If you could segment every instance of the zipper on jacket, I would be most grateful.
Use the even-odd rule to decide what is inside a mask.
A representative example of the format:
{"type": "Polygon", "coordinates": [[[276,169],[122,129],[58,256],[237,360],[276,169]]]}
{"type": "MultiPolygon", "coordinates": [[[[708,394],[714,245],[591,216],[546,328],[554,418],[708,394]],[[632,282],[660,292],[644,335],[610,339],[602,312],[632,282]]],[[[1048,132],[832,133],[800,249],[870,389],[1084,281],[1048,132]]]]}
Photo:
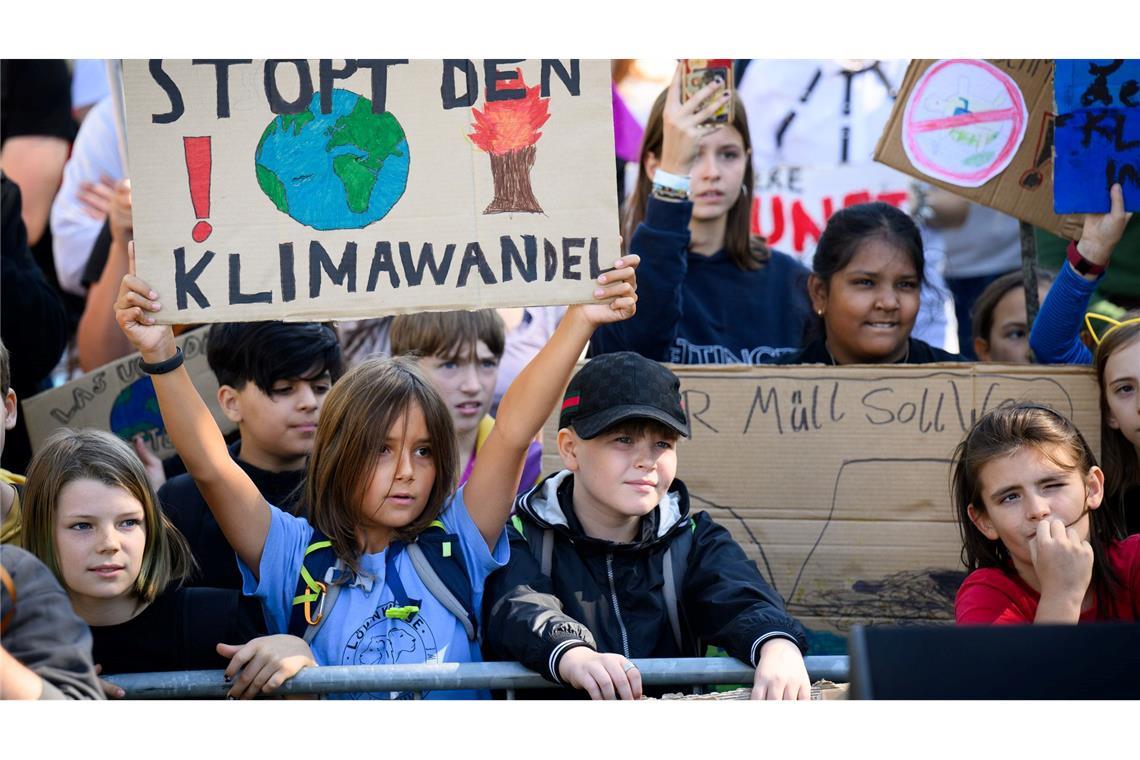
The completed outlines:
{"type": "Polygon", "coordinates": [[[616,591],[614,574],[613,569],[613,556],[612,552],[607,552],[606,559],[607,572],[611,593],[612,606],[615,613],[621,634],[623,654],[626,658],[630,658],[628,635],[621,614],[616,591]]]}

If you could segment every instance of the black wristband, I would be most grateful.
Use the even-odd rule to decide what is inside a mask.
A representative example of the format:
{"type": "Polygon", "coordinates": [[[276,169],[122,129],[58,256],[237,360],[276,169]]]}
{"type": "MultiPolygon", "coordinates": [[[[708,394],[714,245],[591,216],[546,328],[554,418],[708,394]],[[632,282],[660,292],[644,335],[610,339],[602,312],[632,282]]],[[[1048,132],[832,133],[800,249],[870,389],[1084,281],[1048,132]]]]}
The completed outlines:
{"type": "Polygon", "coordinates": [[[184,362],[184,356],[181,347],[176,347],[176,354],[168,359],[153,364],[145,361],[140,361],[139,366],[144,373],[151,375],[156,375],[168,373],[181,366],[184,362]]]}

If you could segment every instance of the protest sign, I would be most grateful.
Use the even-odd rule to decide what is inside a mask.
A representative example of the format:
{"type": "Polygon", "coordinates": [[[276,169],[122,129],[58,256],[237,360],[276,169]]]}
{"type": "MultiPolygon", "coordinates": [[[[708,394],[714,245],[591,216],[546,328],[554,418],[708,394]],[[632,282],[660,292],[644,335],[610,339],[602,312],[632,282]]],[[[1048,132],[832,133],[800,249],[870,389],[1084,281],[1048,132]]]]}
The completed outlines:
{"type": "Polygon", "coordinates": [[[1054,192],[1054,210],[1058,213],[1090,212],[1105,213],[1110,210],[1110,188],[1115,183],[1121,183],[1126,211],[1140,210],[1140,60],[1093,60],[1072,59],[1056,61],[1055,88],[1056,110],[1054,192]]]}
{"type": "Polygon", "coordinates": [[[870,161],[861,163],[827,166],[778,166],[757,168],[751,212],[751,234],[763,236],[771,247],[795,257],[809,267],[816,245],[828,220],[836,211],[861,203],[880,201],[905,209],[907,202],[907,186],[911,181],[906,175],[870,161]]]}
{"type": "Polygon", "coordinates": [[[272,319],[342,319],[412,311],[569,303],[590,301],[595,278],[620,255],[613,163],[612,111],[608,61],[568,59],[516,60],[207,60],[126,60],[124,70],[138,273],[159,293],[165,306],[158,319],[179,323],[272,319]]]}
{"type": "Polygon", "coordinates": [[[1053,145],[1055,112],[1053,108],[1053,61],[1025,59],[958,60],[915,60],[910,63],[896,104],[875,150],[875,160],[982,205],[988,206],[1065,238],[1078,239],[1081,229],[1081,216],[1056,214],[1053,209],[1053,145]]]}
{"type": "MultiPolygon", "coordinates": [[[[676,365],[693,436],[678,443],[678,476],[689,488],[693,510],[705,510],[729,530],[785,601],[789,611],[819,635],[846,633],[852,625],[894,622],[943,623],[953,620],[953,597],[964,575],[958,529],[948,493],[951,454],[976,416],[1010,398],[1048,404],[1074,420],[1096,452],[1100,447],[1098,393],[1092,368],[944,364],[841,367],[809,366],[708,367],[676,365]]],[[[544,430],[544,473],[562,468],[555,446],[556,414],[544,430]]]]}
{"type": "MultiPolygon", "coordinates": [[[[111,432],[128,441],[141,434],[152,452],[160,458],[172,457],[176,452],[165,430],[152,381],[139,367],[141,355],[134,353],[90,372],[70,382],[23,400],[22,405],[32,450],[36,451],[53,431],[62,426],[77,428],[93,428],[111,432]]],[[[224,433],[232,431],[236,425],[223,415],[217,401],[218,383],[207,362],[206,353],[209,328],[201,328],[184,334],[175,340],[184,353],[186,368],[195,386],[224,433]]]]}

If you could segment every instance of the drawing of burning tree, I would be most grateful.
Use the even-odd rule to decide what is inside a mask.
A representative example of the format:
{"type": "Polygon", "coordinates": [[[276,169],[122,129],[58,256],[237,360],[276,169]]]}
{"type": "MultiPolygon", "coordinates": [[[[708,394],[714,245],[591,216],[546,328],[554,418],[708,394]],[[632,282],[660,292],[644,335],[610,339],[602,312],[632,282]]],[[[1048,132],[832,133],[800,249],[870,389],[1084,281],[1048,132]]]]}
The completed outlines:
{"type": "Polygon", "coordinates": [[[516,69],[517,79],[499,83],[499,90],[523,90],[524,96],[486,102],[482,112],[472,107],[474,133],[468,135],[478,148],[489,154],[494,186],[494,198],[482,214],[513,212],[542,213],[543,210],[534,196],[530,180],[530,172],[535,160],[536,144],[542,133],[538,130],[549,119],[548,98],[539,98],[539,86],[527,88],[520,69],[516,69]]]}

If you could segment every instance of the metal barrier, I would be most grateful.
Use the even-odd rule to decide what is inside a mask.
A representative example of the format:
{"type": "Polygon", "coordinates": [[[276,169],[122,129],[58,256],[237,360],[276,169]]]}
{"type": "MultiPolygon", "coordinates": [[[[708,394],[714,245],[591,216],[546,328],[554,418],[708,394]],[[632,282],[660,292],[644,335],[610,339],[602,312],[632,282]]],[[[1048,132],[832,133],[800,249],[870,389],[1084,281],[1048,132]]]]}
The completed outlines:
{"type": "MultiPolygon", "coordinates": [[[[325,694],[405,691],[416,692],[458,689],[504,689],[511,699],[516,689],[551,688],[556,686],[518,663],[503,662],[404,665],[326,666],[304,669],[277,690],[274,695],[325,694]]],[[[645,686],[672,685],[752,684],[754,668],[733,658],[715,657],[711,658],[648,659],[635,660],[645,686]]],[[[127,699],[224,698],[231,685],[224,681],[222,670],[121,674],[105,679],[125,690],[127,699]]],[[[843,682],[848,680],[849,664],[847,656],[809,656],[804,658],[810,679],[843,682]]]]}

